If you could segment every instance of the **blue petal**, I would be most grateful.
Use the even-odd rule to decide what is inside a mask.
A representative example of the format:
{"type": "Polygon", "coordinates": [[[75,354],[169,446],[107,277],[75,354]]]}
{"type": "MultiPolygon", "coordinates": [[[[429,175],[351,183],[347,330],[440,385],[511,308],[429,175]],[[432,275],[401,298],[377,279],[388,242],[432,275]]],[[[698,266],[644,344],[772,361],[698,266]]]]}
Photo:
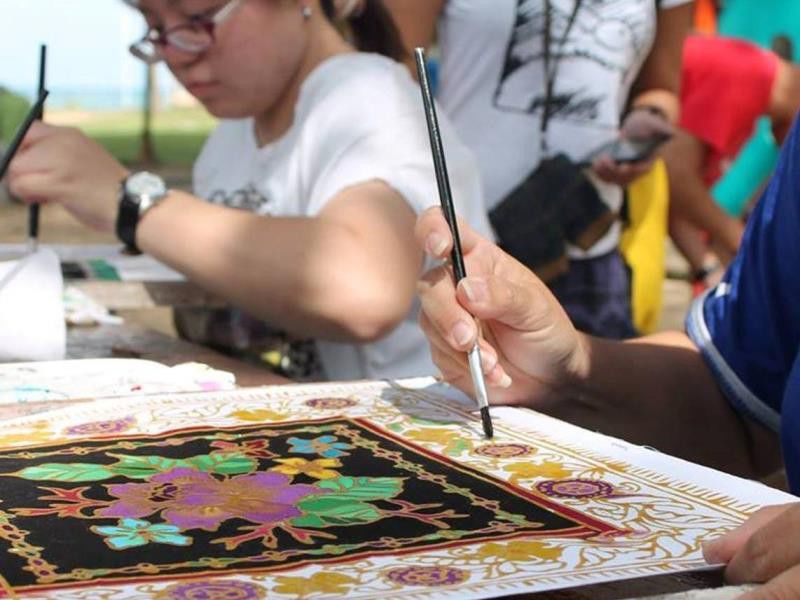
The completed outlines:
{"type": "Polygon", "coordinates": [[[142,536],[133,534],[125,536],[119,536],[111,537],[107,539],[108,544],[114,549],[123,550],[148,544],[146,539],[142,536]]]}

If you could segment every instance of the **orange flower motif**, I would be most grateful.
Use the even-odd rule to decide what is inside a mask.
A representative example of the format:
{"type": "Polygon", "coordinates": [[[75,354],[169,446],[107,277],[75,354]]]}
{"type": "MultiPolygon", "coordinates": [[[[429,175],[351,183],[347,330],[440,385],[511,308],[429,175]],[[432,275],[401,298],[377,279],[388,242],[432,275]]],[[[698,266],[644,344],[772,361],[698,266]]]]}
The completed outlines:
{"type": "Polygon", "coordinates": [[[271,468],[270,471],[278,472],[283,474],[292,476],[302,474],[321,480],[337,478],[341,475],[337,471],[330,469],[333,467],[341,467],[342,465],[338,459],[326,458],[317,459],[310,461],[303,458],[286,458],[275,460],[282,465],[271,468]]]}

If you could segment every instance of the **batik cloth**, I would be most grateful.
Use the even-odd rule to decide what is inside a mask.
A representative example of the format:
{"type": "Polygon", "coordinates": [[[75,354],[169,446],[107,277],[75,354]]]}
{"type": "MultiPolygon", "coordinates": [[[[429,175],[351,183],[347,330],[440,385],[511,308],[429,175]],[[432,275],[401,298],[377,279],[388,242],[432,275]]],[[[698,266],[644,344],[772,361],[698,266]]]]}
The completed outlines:
{"type": "Polygon", "coordinates": [[[450,391],[423,381],[274,387],[222,392],[120,398],[25,418],[0,427],[0,562],[6,594],[59,599],[305,598],[330,595],[358,598],[478,598],[537,591],[703,567],[699,544],[738,525],[762,503],[786,502],[786,495],[519,409],[496,410],[496,439],[485,440],[471,404],[438,395],[450,391]]]}

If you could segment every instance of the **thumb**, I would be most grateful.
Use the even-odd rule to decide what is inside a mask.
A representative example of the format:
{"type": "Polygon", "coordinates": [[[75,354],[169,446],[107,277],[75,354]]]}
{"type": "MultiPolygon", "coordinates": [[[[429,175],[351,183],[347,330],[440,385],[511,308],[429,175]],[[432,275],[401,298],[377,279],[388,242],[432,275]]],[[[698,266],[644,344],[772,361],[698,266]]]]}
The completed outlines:
{"type": "Polygon", "coordinates": [[[479,319],[498,321],[513,329],[525,332],[531,332],[551,327],[561,320],[568,321],[562,308],[543,283],[530,273],[530,276],[518,282],[496,276],[479,277],[475,276],[462,279],[457,288],[457,295],[460,303],[472,314],[479,319]]]}
{"type": "Polygon", "coordinates": [[[786,571],[766,584],[755,589],[741,596],[739,600],[764,600],[787,599],[796,598],[800,597],[800,564],[786,571]]]}

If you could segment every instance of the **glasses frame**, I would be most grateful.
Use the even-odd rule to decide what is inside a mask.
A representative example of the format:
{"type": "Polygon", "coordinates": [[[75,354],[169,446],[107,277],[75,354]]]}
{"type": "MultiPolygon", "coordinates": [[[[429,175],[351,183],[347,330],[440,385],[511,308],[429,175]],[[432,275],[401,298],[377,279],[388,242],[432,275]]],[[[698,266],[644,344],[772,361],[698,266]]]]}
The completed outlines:
{"type": "Polygon", "coordinates": [[[205,51],[215,43],[215,33],[218,26],[228,19],[245,0],[230,0],[210,15],[192,17],[187,21],[174,26],[164,31],[152,27],[148,29],[143,37],[129,46],[129,50],[132,55],[148,64],[157,64],[163,60],[163,49],[169,46],[183,52],[193,54],[199,54],[205,51]],[[188,31],[205,34],[207,40],[203,43],[191,45],[181,41],[180,33],[188,31]]]}

